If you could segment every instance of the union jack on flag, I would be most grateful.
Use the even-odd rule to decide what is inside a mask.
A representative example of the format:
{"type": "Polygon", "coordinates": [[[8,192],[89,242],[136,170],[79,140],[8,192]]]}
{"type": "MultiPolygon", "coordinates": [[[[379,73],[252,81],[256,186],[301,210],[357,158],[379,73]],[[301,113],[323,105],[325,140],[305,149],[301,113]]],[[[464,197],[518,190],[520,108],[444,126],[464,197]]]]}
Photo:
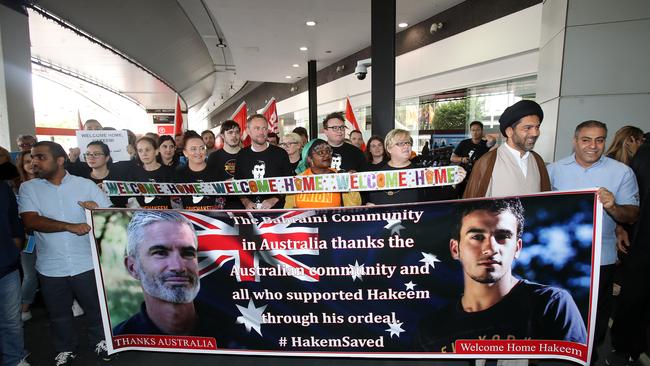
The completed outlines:
{"type": "MultiPolygon", "coordinates": [[[[315,282],[319,281],[319,275],[311,272],[309,267],[292,256],[309,255],[319,255],[319,249],[247,250],[244,246],[241,230],[243,226],[250,227],[258,245],[264,238],[269,242],[276,242],[285,240],[300,241],[318,240],[318,229],[314,227],[293,226],[295,223],[285,223],[281,220],[297,220],[314,215],[315,211],[289,211],[279,216],[272,222],[264,222],[248,225],[230,224],[218,219],[194,212],[182,212],[195,226],[198,240],[199,274],[201,278],[219,269],[227,262],[234,261],[234,269],[258,269],[260,265],[260,259],[267,264],[278,268],[283,267],[289,274],[303,281],[315,282]]],[[[237,282],[260,282],[259,274],[246,275],[236,271],[237,282]]]]}

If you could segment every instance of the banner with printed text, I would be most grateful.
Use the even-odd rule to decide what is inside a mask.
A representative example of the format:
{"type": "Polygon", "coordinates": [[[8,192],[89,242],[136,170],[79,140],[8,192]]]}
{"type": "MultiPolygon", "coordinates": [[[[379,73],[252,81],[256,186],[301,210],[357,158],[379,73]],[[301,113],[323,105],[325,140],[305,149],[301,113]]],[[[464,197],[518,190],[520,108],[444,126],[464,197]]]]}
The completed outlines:
{"type": "Polygon", "coordinates": [[[519,197],[315,210],[225,211],[159,211],[107,209],[89,211],[88,219],[93,228],[95,270],[109,352],[136,350],[287,356],[454,359],[497,358],[565,359],[586,365],[591,352],[598,281],[602,208],[593,191],[559,192],[519,197]]]}

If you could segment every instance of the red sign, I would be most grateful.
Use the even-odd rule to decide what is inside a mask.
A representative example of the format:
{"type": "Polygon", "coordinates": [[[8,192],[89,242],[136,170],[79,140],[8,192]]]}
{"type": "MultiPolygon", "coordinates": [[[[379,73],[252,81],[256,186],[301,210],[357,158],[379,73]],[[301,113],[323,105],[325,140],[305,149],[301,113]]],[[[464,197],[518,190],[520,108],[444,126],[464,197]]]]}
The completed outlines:
{"type": "Polygon", "coordinates": [[[157,130],[156,133],[159,135],[172,135],[173,137],[174,131],[174,125],[172,124],[168,125],[159,125],[155,126],[157,130]]]}

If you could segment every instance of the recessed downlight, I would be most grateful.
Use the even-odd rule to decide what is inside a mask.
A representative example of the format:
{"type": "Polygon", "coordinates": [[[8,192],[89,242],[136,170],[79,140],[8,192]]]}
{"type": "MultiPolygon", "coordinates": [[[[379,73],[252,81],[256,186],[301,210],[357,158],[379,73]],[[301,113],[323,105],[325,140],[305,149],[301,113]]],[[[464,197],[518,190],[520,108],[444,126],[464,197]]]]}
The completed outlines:
{"type": "Polygon", "coordinates": [[[293,64],[292,67],[297,68],[301,65],[298,64],[293,64]]]}
{"type": "Polygon", "coordinates": [[[316,26],[317,22],[312,20],[309,20],[305,22],[306,26],[310,26],[311,27],[316,26]]]}
{"type": "Polygon", "coordinates": [[[298,49],[301,51],[306,51],[309,49],[307,48],[309,47],[303,46],[298,49]]]}
{"type": "Polygon", "coordinates": [[[404,22],[402,22],[398,24],[399,29],[400,28],[404,28],[408,27],[408,23],[404,22]]]}
{"type": "Polygon", "coordinates": [[[285,79],[290,79],[293,77],[289,75],[287,75],[286,74],[285,79]]]}

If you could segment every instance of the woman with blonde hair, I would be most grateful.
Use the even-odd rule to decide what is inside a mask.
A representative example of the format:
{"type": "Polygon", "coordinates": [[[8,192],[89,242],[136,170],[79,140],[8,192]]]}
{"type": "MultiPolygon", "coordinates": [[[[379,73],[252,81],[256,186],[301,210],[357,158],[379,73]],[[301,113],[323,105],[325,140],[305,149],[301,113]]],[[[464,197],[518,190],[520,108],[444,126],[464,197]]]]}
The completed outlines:
{"type": "Polygon", "coordinates": [[[297,134],[292,132],[284,135],[282,141],[283,142],[278,145],[286,151],[289,157],[291,165],[291,170],[295,172],[296,169],[301,160],[301,151],[303,146],[302,142],[302,138],[297,134]]]}
{"type": "Polygon", "coordinates": [[[644,138],[642,129],[632,126],[625,126],[617,131],[611,144],[605,155],[629,166],[632,159],[636,153],[639,147],[643,144],[644,138]]]}

